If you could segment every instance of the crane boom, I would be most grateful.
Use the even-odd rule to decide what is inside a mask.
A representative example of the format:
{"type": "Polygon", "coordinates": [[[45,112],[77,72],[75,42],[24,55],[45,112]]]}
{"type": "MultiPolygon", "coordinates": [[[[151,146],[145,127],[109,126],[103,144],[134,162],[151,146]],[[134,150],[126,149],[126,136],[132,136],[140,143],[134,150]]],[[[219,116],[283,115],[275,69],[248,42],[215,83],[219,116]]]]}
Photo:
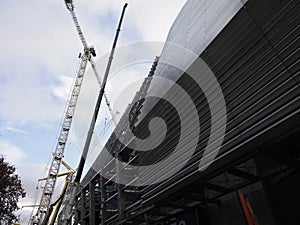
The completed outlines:
{"type": "Polygon", "coordinates": [[[73,9],[72,11],[70,11],[72,18],[72,19],[74,23],[78,34],[82,43],[84,48],[87,48],[88,46],[87,42],[84,36],[80,26],[77,18],[73,9]]]}
{"type": "Polygon", "coordinates": [[[123,8],[114,40],[109,59],[105,72],[102,84],[97,99],[94,111],[89,128],[84,147],[79,164],[77,173],[73,182],[70,187],[71,187],[69,199],[67,199],[67,203],[63,211],[60,225],[68,225],[71,221],[73,208],[75,204],[76,196],[79,186],[80,181],[83,171],[92,137],[97,119],[101,103],[104,93],[106,83],[112,62],[118,38],[126,8],[128,4],[126,2],[123,8]]]}
{"type": "Polygon", "coordinates": [[[74,9],[73,0],[65,0],[65,3],[67,8],[70,12],[78,34],[82,43],[84,48],[87,48],[88,47],[87,42],[84,36],[80,26],[77,18],[75,14],[74,9]]]}
{"type": "Polygon", "coordinates": [[[80,64],[75,80],[70,98],[68,102],[64,116],[63,122],[60,130],[52,160],[49,170],[48,174],[42,194],[38,210],[36,215],[33,220],[33,224],[41,224],[50,206],[52,197],[57,179],[60,167],[64,154],[64,152],[68,137],[74,113],[81,87],[88,60],[91,56],[91,52],[89,48],[87,48],[82,55],[80,64]]]}
{"type": "MultiPolygon", "coordinates": [[[[82,43],[84,48],[87,48],[88,46],[87,42],[83,34],[82,30],[80,26],[76,15],[74,9],[73,0],[65,0],[65,3],[67,8],[70,12],[71,16],[76,28],[76,30],[82,43]]],[[[105,92],[104,95],[104,96],[106,104],[111,115],[113,121],[116,126],[116,119],[112,108],[109,100],[105,92]]],[[[89,60],[93,71],[97,79],[100,86],[102,85],[101,82],[101,80],[99,74],[96,69],[96,67],[94,62],[91,57],[89,60]]],[[[94,48],[90,48],[92,49],[92,52],[91,52],[93,56],[97,56],[96,55],[94,48]]]]}

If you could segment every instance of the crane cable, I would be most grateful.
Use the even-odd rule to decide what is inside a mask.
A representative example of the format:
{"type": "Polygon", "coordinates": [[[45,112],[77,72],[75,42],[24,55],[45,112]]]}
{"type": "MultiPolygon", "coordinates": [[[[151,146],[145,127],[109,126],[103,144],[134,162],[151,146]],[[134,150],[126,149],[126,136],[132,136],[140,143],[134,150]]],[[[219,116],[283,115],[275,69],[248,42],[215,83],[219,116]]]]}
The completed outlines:
{"type": "MultiPolygon", "coordinates": [[[[111,115],[112,120],[116,126],[117,122],[115,116],[115,114],[112,109],[111,104],[106,94],[106,92],[104,92],[104,98],[107,106],[111,115]]],[[[101,78],[96,69],[96,67],[94,62],[91,58],[89,61],[90,61],[91,65],[97,79],[98,83],[100,86],[100,88],[102,84],[101,79],[101,78]]]]}

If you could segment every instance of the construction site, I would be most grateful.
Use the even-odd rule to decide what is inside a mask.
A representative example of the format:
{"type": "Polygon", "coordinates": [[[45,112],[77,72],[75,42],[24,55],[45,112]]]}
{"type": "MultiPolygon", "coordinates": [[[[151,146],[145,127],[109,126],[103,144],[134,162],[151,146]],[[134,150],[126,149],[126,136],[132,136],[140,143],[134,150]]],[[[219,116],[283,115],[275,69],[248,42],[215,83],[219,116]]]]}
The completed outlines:
{"type": "Polygon", "coordinates": [[[104,75],[99,73],[94,58],[97,52],[87,42],[75,12],[75,0],[64,0],[67,10],[70,14],[83,47],[79,67],[64,117],[47,177],[41,180],[45,183],[39,204],[28,224],[36,225],[115,225],[120,224],[151,225],[296,225],[299,221],[300,137],[300,2],[296,0],[211,0],[187,0],[170,29],[160,55],[153,55],[153,62],[147,74],[143,74],[144,81],[118,122],[115,118],[115,114],[105,89],[122,25],[126,17],[127,3],[122,8],[107,65],[104,75]],[[64,150],[66,145],[85,72],[89,64],[97,77],[102,77],[101,86],[92,118],[86,118],[89,127],[78,168],[73,170],[64,160],[64,150]],[[90,168],[84,172],[87,157],[101,104],[107,107],[116,126],[90,168]],[[66,181],[60,198],[54,201],[53,196],[59,176],[66,176],[66,181]],[[61,165],[71,172],[60,174],[61,165]]]}

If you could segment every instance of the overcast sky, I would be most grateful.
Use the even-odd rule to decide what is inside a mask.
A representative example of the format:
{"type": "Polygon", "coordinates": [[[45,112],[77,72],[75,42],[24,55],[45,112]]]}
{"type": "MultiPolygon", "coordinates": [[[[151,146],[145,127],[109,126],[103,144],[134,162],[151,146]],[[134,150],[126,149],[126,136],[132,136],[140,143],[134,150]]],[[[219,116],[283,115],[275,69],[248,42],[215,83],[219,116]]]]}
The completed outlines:
{"type": "MultiPolygon", "coordinates": [[[[51,154],[54,149],[67,99],[79,62],[78,55],[82,47],[69,14],[62,0],[13,0],[0,2],[0,25],[1,29],[0,44],[1,53],[0,70],[0,153],[4,154],[8,160],[17,167],[28,196],[21,201],[20,205],[34,204],[36,193],[37,180],[47,173],[46,166],[51,159],[51,154]]],[[[173,22],[186,0],[128,0],[129,5],[126,12],[119,39],[118,46],[122,46],[139,41],[164,41],[173,22]]],[[[94,46],[98,54],[96,60],[100,60],[102,55],[110,51],[120,13],[125,2],[120,0],[75,0],[74,4],[79,21],[89,44],[94,46]]],[[[130,68],[123,69],[122,73],[116,74],[114,79],[110,77],[107,88],[107,94],[113,104],[122,88],[145,76],[151,64],[147,63],[130,68]]],[[[73,127],[66,150],[65,159],[73,168],[77,166],[81,148],[80,137],[85,134],[76,134],[76,128],[73,127]]],[[[91,86],[87,85],[82,90],[83,96],[79,106],[78,117],[85,117],[84,108],[84,100],[91,100],[87,105],[92,104],[98,89],[97,85],[91,86]]],[[[98,123],[101,128],[106,124],[112,124],[107,110],[103,109],[98,123]]],[[[27,224],[32,208],[24,208],[21,213],[21,224],[27,224]]],[[[88,66],[87,76],[90,80],[84,84],[97,83],[88,66]]],[[[84,118],[76,121],[86,121],[86,126],[90,122],[89,118],[84,118]]],[[[99,135],[105,136],[105,131],[99,129],[99,135]]],[[[62,187],[63,179],[56,185],[62,187]]]]}

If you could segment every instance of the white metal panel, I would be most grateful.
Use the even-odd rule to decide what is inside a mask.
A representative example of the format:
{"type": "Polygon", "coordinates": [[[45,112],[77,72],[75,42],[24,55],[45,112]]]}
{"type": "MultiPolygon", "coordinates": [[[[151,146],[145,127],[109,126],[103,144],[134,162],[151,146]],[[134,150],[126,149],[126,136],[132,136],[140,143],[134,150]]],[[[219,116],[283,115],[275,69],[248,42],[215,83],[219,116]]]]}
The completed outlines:
{"type": "MultiPolygon", "coordinates": [[[[183,47],[199,56],[205,49],[217,36],[243,6],[246,1],[234,0],[194,0],[192,1],[188,1],[183,8],[176,19],[170,31],[161,56],[161,61],[166,62],[181,61],[183,68],[188,68],[194,60],[193,59],[191,54],[174,54],[174,48],[169,46],[169,42],[183,47]],[[176,60],[172,59],[176,56],[176,60]]],[[[181,74],[172,75],[174,76],[172,80],[177,80],[181,74]]],[[[156,75],[164,76],[161,73],[156,75]]],[[[158,72],[160,69],[158,65],[158,72]]]]}

